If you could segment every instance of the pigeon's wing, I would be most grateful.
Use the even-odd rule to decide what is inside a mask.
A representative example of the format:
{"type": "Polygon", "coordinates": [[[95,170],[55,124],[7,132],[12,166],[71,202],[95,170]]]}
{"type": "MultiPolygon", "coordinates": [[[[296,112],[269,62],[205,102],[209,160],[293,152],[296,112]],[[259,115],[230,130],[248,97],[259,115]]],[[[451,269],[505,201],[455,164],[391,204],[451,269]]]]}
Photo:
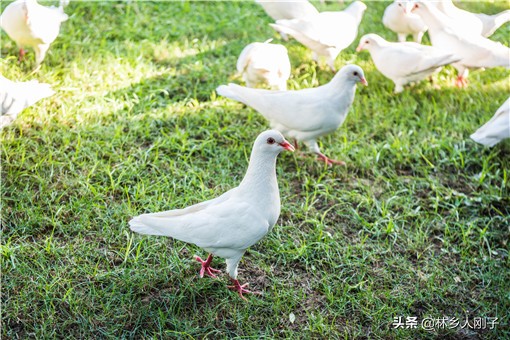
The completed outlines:
{"type": "Polygon", "coordinates": [[[263,237],[269,230],[269,223],[248,203],[226,199],[225,201],[183,214],[147,214],[139,216],[129,222],[132,230],[144,234],[168,236],[186,242],[195,244],[203,248],[219,248],[244,249],[263,237]]]}
{"type": "Polygon", "coordinates": [[[218,94],[241,102],[255,109],[271,122],[279,125],[283,125],[289,129],[303,131],[313,131],[322,128],[324,112],[335,112],[334,103],[329,101],[329,89],[324,86],[296,91],[274,91],[248,88],[234,84],[224,85],[217,88],[218,94]]]}
{"type": "Polygon", "coordinates": [[[434,70],[440,67],[461,60],[457,57],[440,49],[411,42],[405,42],[403,43],[394,43],[384,49],[384,52],[381,57],[384,60],[388,60],[388,67],[392,66],[394,69],[392,70],[394,74],[398,73],[403,76],[407,76],[434,70]]]}
{"type": "Polygon", "coordinates": [[[496,144],[502,140],[506,138],[510,138],[510,97],[504,103],[497,111],[491,119],[470,136],[473,140],[479,143],[490,147],[496,144]]]}
{"type": "Polygon", "coordinates": [[[481,36],[469,35],[464,34],[458,30],[451,27],[444,27],[444,34],[446,34],[447,38],[444,42],[441,47],[463,58],[462,64],[465,62],[469,67],[472,63],[475,66],[483,63],[488,60],[490,61],[496,54],[508,55],[509,49],[505,46],[498,42],[492,41],[481,36]]]}
{"type": "Polygon", "coordinates": [[[0,103],[2,115],[10,115],[17,114],[26,108],[32,105],[42,99],[50,96],[55,93],[49,84],[39,82],[34,80],[27,82],[13,82],[6,78],[0,75],[0,103]]]}

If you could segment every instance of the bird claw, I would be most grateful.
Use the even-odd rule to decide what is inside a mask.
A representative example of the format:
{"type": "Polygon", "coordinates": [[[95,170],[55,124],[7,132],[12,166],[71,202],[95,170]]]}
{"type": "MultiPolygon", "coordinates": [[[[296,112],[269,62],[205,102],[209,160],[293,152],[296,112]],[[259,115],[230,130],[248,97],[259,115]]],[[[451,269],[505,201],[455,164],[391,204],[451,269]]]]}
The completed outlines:
{"type": "Polygon", "coordinates": [[[262,295],[262,293],[260,292],[251,291],[244,288],[250,284],[248,283],[246,283],[242,285],[241,286],[238,280],[233,280],[234,285],[230,286],[227,286],[227,288],[234,290],[238,292],[240,297],[244,300],[247,301],[247,300],[243,295],[243,293],[247,293],[251,294],[262,295]]]}
{"type": "Polygon", "coordinates": [[[467,87],[468,83],[468,81],[465,77],[461,76],[458,76],[455,83],[457,87],[462,88],[467,87]]]}
{"type": "Polygon", "coordinates": [[[342,161],[331,159],[326,156],[322,154],[318,154],[318,159],[324,161],[327,165],[331,165],[335,164],[337,165],[346,166],[346,163],[342,161]]]}
{"type": "Polygon", "coordinates": [[[206,274],[213,278],[217,278],[217,276],[213,273],[218,273],[222,271],[220,270],[215,269],[209,266],[212,260],[212,255],[208,255],[210,256],[205,261],[203,260],[198,256],[195,257],[196,260],[202,264],[202,266],[199,274],[201,278],[203,278],[205,273],[206,274]]]}

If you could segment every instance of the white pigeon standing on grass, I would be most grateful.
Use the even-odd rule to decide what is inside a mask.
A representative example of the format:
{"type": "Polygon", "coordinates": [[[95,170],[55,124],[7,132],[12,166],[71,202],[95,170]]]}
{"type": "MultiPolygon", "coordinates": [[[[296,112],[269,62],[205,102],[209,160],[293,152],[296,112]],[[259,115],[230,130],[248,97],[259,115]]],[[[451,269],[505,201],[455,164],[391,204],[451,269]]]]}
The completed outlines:
{"type": "Polygon", "coordinates": [[[335,72],[334,62],[340,52],[349,46],[357,37],[359,27],[363,14],[367,7],[362,1],[355,1],[342,11],[334,12],[322,12],[316,15],[308,16],[304,18],[288,20],[277,20],[275,24],[269,24],[276,30],[291,35],[302,44],[312,50],[313,59],[318,62],[319,55],[325,57],[330,68],[335,72]]]}
{"type": "Polygon", "coordinates": [[[462,26],[448,17],[437,8],[427,2],[416,2],[413,8],[414,12],[420,15],[429,28],[428,32],[433,46],[442,49],[459,57],[460,61],[452,64],[458,71],[458,75],[456,83],[458,87],[463,87],[467,86],[467,77],[469,73],[469,68],[485,68],[501,66],[510,68],[510,49],[502,44],[488,39],[478,34],[474,34],[465,31],[462,26]]]}
{"type": "Polygon", "coordinates": [[[503,140],[503,139],[510,138],[510,96],[497,111],[491,119],[469,137],[476,142],[482,144],[486,146],[491,147],[503,140]]]}
{"type": "Polygon", "coordinates": [[[360,82],[367,85],[363,70],[358,65],[346,65],[339,71],[330,82],[317,88],[289,91],[274,91],[259,89],[252,89],[233,84],[219,86],[216,90],[218,94],[243,103],[255,109],[269,121],[271,128],[279,130],[285,135],[294,139],[297,148],[297,140],[305,143],[311,151],[318,155],[319,159],[329,165],[334,164],[346,165],[344,162],[331,159],[320,152],[316,139],[322,136],[333,133],[343,123],[354,100],[356,84],[360,82]]]}
{"type": "Polygon", "coordinates": [[[395,83],[395,93],[399,93],[403,91],[403,86],[410,83],[422,80],[437,72],[444,66],[459,61],[459,58],[445,51],[431,46],[427,46],[412,42],[389,42],[376,34],[367,34],[362,37],[356,51],[366,50],[370,53],[375,65],[380,72],[395,83]]]}
{"type": "Polygon", "coordinates": [[[35,54],[36,67],[38,67],[44,59],[50,45],[58,36],[60,29],[61,23],[67,20],[68,16],[64,12],[64,7],[69,1],[61,0],[58,8],[53,6],[47,7],[38,4],[36,0],[18,0],[9,4],[3,12],[0,18],[0,24],[2,28],[18,46],[20,50],[20,61],[25,54],[24,47],[34,48],[35,54]]]}
{"type": "Polygon", "coordinates": [[[510,10],[506,10],[493,15],[489,15],[481,13],[473,13],[459,8],[455,6],[452,0],[440,0],[439,2],[435,3],[437,8],[453,20],[459,24],[468,32],[475,34],[480,34],[485,37],[489,37],[491,35],[501,26],[509,21],[510,21],[510,10]]]}
{"type": "Polygon", "coordinates": [[[415,42],[421,43],[422,38],[427,29],[427,27],[421,18],[417,15],[411,12],[415,1],[409,0],[396,0],[385,9],[382,20],[385,27],[397,33],[398,41],[402,42],[406,41],[407,35],[412,35],[415,42]]]}
{"type": "MultiPolygon", "coordinates": [[[[271,0],[255,0],[255,2],[262,6],[264,10],[272,19],[276,21],[282,19],[296,19],[318,14],[320,12],[307,0],[277,0],[279,1],[271,0]]],[[[286,34],[282,32],[279,32],[284,40],[287,41],[288,39],[286,34]]]]}
{"type": "Polygon", "coordinates": [[[0,103],[1,109],[0,124],[0,128],[11,124],[21,111],[42,99],[50,96],[55,93],[49,84],[39,82],[35,80],[24,82],[14,82],[0,75],[0,103]]]}
{"type": "Polygon", "coordinates": [[[283,45],[270,43],[270,39],[263,43],[257,42],[247,45],[242,51],[237,62],[237,70],[242,76],[248,87],[255,87],[259,84],[266,84],[272,87],[275,87],[280,90],[286,90],[287,86],[287,81],[290,76],[291,70],[291,66],[287,50],[283,45]]]}
{"type": "Polygon", "coordinates": [[[256,139],[252,151],[247,172],[239,186],[230,190],[218,197],[208,201],[196,204],[186,208],[140,215],[129,221],[131,230],[138,233],[152,235],[168,236],[188,243],[192,243],[204,249],[210,253],[206,261],[197,256],[196,260],[202,264],[200,278],[205,274],[212,277],[217,277],[213,274],[220,271],[210,267],[214,255],[225,258],[227,266],[226,270],[235,285],[228,287],[237,291],[244,300],[243,293],[252,293],[245,288],[247,284],[241,285],[237,279],[237,272],[238,264],[247,248],[255,244],[267,234],[273,228],[280,214],[280,199],[276,173],[276,159],[279,153],[284,150],[294,151],[293,146],[286,141],[280,132],[273,130],[262,132],[256,139]]]}

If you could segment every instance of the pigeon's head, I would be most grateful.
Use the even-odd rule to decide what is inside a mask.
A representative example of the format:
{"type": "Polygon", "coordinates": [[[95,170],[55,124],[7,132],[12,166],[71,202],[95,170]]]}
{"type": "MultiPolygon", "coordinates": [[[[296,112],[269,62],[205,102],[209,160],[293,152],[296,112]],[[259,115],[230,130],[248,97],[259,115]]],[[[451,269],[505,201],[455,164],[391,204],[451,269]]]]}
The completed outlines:
{"type": "Polygon", "coordinates": [[[361,82],[363,85],[368,86],[368,83],[365,77],[363,70],[359,66],[355,65],[347,65],[343,67],[338,71],[337,76],[349,82],[353,82],[355,84],[359,82],[361,82]]]}
{"type": "Polygon", "coordinates": [[[414,5],[414,1],[408,0],[396,0],[395,2],[404,15],[411,13],[412,10],[414,5]]]}
{"type": "Polygon", "coordinates": [[[371,33],[373,34],[367,34],[363,36],[360,40],[358,47],[356,48],[356,52],[360,52],[362,50],[366,50],[370,51],[373,47],[381,46],[385,41],[383,38],[376,34],[371,33]]]}
{"type": "Polygon", "coordinates": [[[286,150],[293,151],[295,150],[294,146],[287,141],[279,131],[275,130],[268,130],[261,133],[256,139],[254,144],[254,148],[265,153],[279,154],[281,151],[286,150]]]}

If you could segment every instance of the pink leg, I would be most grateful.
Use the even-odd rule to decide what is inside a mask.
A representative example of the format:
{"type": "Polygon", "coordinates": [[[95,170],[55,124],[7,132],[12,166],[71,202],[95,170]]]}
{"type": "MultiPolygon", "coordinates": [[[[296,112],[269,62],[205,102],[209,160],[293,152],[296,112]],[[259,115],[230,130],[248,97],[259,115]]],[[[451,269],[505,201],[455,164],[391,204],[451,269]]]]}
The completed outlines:
{"type": "Polygon", "coordinates": [[[21,62],[23,60],[24,56],[26,53],[23,48],[20,48],[19,53],[19,62],[21,62]]]}
{"type": "Polygon", "coordinates": [[[336,164],[338,165],[345,166],[346,164],[345,162],[332,159],[328,158],[328,157],[321,153],[318,153],[318,158],[323,161],[328,165],[336,164]]]}
{"type": "Polygon", "coordinates": [[[460,88],[467,87],[468,83],[467,79],[464,76],[460,75],[459,75],[456,80],[456,86],[460,88]]]}
{"type": "Polygon", "coordinates": [[[262,294],[259,292],[255,292],[245,289],[246,286],[248,286],[248,283],[241,285],[237,279],[230,279],[232,280],[234,285],[232,286],[226,286],[229,288],[238,292],[240,297],[244,300],[247,301],[247,300],[243,295],[243,293],[260,294],[258,295],[262,294]]]}
{"type": "Polygon", "coordinates": [[[200,277],[203,278],[205,273],[206,274],[213,278],[214,278],[218,277],[213,273],[216,272],[221,272],[221,270],[213,269],[215,268],[210,267],[210,263],[212,262],[213,256],[212,254],[209,254],[208,258],[204,261],[198,256],[195,257],[196,260],[202,264],[202,267],[200,271],[200,277]]]}

